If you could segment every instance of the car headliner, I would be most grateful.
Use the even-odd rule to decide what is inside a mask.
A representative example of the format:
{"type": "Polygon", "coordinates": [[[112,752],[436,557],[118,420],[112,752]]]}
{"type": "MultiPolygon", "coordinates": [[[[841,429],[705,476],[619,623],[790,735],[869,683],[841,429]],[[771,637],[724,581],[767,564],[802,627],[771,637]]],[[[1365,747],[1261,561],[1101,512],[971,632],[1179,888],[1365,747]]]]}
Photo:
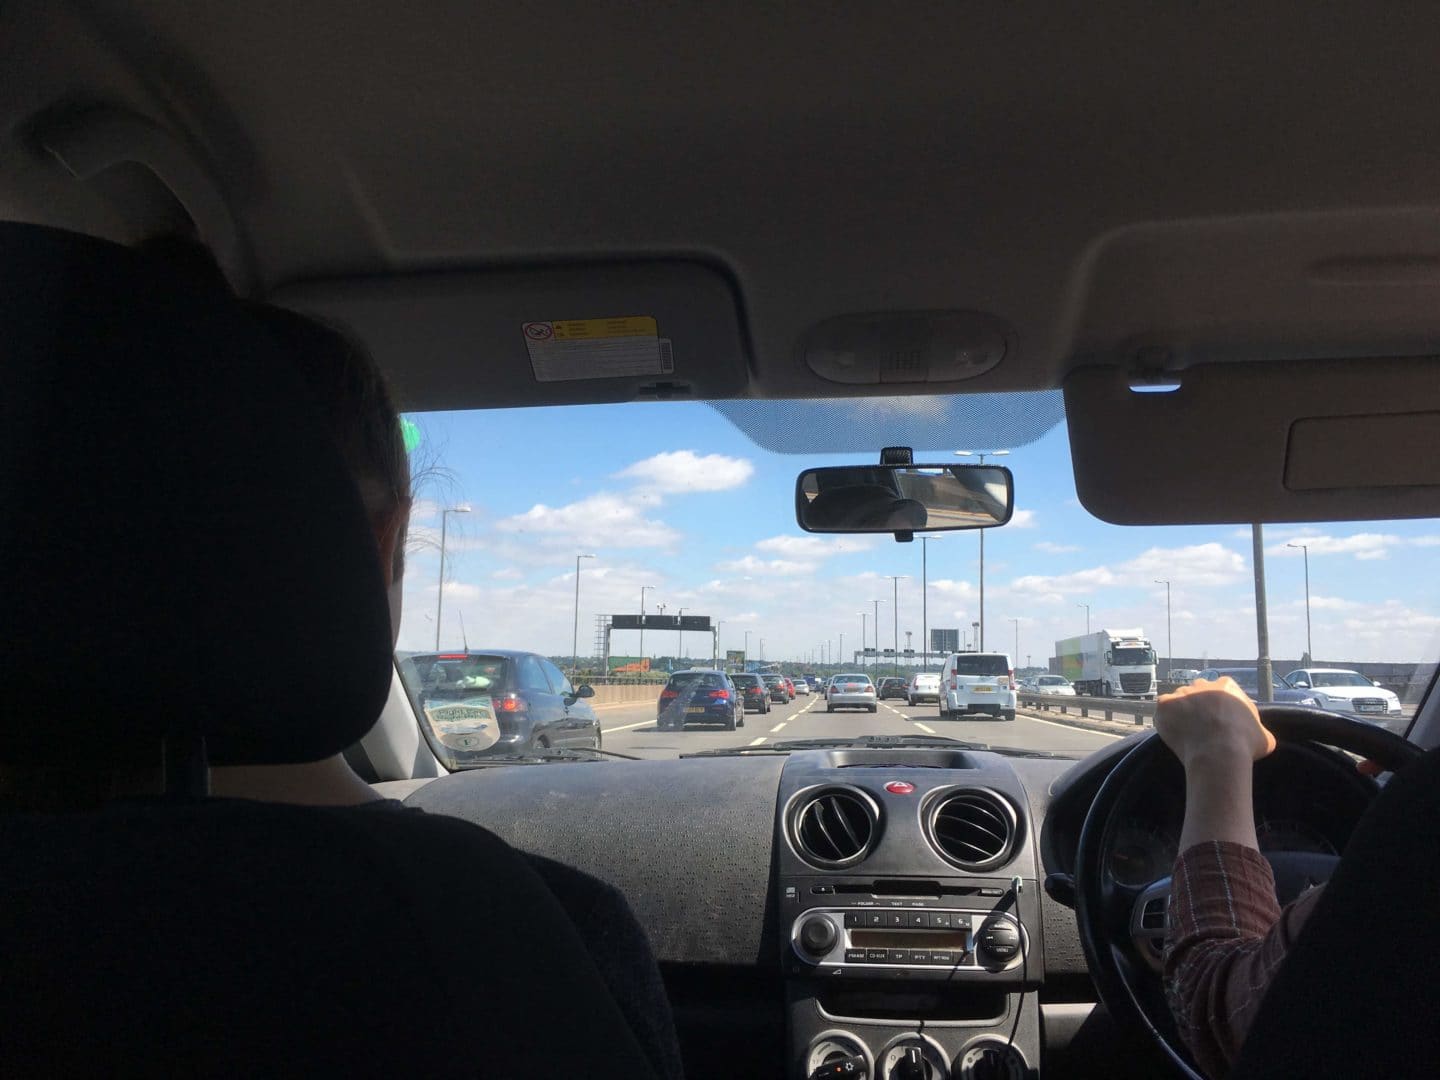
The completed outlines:
{"type": "MultiPolygon", "coordinates": [[[[1298,6],[1266,0],[1218,14],[1203,6],[1104,3],[1071,10],[1040,3],[982,6],[887,5],[837,14],[830,5],[483,5],[453,0],[410,8],[153,0],[100,4],[6,5],[0,21],[9,78],[0,92],[7,152],[0,156],[0,216],[48,221],[126,240],[178,212],[135,168],[99,168],[134,159],[161,174],[244,290],[332,314],[364,336],[414,409],[677,397],[788,398],[1057,388],[1076,369],[1118,364],[1128,382],[1215,362],[1429,355],[1440,340],[1440,148],[1426,136],[1440,118],[1440,23],[1429,4],[1298,6]],[[818,377],[800,351],[808,329],[840,314],[969,311],[1001,328],[1003,360],[967,381],[842,384],[818,377]],[[654,296],[677,334],[675,386],[534,380],[515,316],[574,319],[606,297],[654,296]],[[140,116],[170,142],[137,154],[99,118],[140,116]]],[[[1262,483],[1235,521],[1268,506],[1281,518],[1400,515],[1437,482],[1428,464],[1404,478],[1408,499],[1294,498],[1286,450],[1263,444],[1256,474],[1287,472],[1286,488],[1262,483]]],[[[1108,399],[1093,383],[1067,388],[1067,407],[1129,423],[1129,401],[1108,399]]],[[[1148,433],[1156,468],[1171,468],[1194,439],[1163,416],[1148,433]]],[[[1395,369],[1370,413],[1431,386],[1433,365],[1395,369]]],[[[1083,481],[1080,498],[1102,517],[1134,517],[1134,497],[1103,505],[1083,481]]],[[[1301,449],[1311,475],[1358,456],[1301,449]]],[[[1296,418],[1281,410],[1237,420],[1288,432],[1296,418]]],[[[1080,479],[1113,449],[1076,443],[1080,479]]],[[[1198,429],[1213,428],[1213,400],[1198,398],[1198,429]]],[[[1281,401],[1294,369],[1264,380],[1281,401]]]]}

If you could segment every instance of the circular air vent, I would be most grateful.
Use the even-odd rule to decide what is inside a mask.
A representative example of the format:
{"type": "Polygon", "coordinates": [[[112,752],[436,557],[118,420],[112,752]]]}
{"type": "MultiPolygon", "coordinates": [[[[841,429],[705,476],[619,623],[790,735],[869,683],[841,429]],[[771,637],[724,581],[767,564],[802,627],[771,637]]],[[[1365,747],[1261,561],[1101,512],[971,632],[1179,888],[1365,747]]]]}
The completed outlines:
{"type": "Polygon", "coordinates": [[[799,854],[812,864],[828,868],[848,866],[858,862],[868,853],[875,835],[878,818],[872,803],[860,793],[851,789],[829,789],[809,796],[799,803],[793,817],[792,837],[799,854]]]}
{"type": "Polygon", "coordinates": [[[1018,830],[1017,818],[1010,803],[992,792],[981,790],[967,790],[946,795],[936,803],[929,820],[929,832],[935,847],[947,860],[964,869],[974,871],[991,869],[1006,861],[1012,853],[1018,830]]]}

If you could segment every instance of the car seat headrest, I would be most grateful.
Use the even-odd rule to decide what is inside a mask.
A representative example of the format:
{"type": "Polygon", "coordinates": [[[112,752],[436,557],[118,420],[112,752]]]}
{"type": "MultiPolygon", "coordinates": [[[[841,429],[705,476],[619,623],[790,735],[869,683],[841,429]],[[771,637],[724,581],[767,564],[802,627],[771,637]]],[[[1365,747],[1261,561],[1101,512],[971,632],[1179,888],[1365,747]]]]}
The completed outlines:
{"type": "Polygon", "coordinates": [[[375,542],[356,489],[315,406],[261,323],[208,281],[197,281],[127,248],[60,230],[0,222],[0,343],[5,355],[0,427],[0,762],[121,764],[153,761],[161,742],[202,735],[215,764],[261,764],[312,761],[336,753],[365,734],[383,708],[391,676],[389,614],[375,542]]]}

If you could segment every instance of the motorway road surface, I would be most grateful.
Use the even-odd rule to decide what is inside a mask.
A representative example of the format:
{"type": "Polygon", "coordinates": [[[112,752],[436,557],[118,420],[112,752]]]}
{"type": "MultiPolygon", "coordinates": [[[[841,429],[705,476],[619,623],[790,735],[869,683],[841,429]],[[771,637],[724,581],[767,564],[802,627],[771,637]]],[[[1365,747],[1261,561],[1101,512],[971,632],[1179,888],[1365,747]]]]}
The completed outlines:
{"type": "Polygon", "coordinates": [[[742,746],[761,746],[790,739],[837,737],[848,738],[868,734],[905,734],[940,735],[968,741],[1067,753],[1080,757],[1113,741],[1117,736],[1077,728],[1054,721],[1022,716],[1011,722],[981,718],[941,721],[935,704],[920,704],[912,708],[898,698],[880,703],[876,714],[848,709],[827,714],[822,697],[802,695],[788,705],[773,704],[770,714],[746,713],[744,726],[731,733],[717,726],[697,725],[682,731],[659,731],[656,727],[656,702],[599,707],[604,749],[643,758],[674,758],[685,752],[742,746]]]}

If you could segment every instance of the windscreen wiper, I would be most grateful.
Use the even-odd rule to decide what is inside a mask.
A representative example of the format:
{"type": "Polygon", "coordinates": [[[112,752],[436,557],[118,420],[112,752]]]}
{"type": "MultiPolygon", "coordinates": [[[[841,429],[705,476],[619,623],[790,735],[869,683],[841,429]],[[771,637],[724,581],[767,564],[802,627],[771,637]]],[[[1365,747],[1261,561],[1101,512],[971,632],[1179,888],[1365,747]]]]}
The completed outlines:
{"type": "Polygon", "coordinates": [[[557,762],[592,762],[604,757],[632,760],[642,760],[635,756],[597,748],[579,747],[548,747],[507,755],[493,755],[467,762],[459,766],[461,771],[470,768],[522,764],[545,764],[557,762]]]}
{"type": "Polygon", "coordinates": [[[766,744],[714,749],[679,755],[683,757],[734,756],[749,754],[780,753],[817,749],[856,748],[861,749],[931,747],[982,751],[991,749],[988,744],[957,740],[942,736],[904,735],[866,735],[850,738],[823,738],[784,740],[766,744]]]}
{"type": "Polygon", "coordinates": [[[847,748],[862,749],[916,748],[935,748],[992,752],[1003,756],[1068,759],[1067,755],[1018,747],[998,746],[984,743],[963,741],[943,736],[905,735],[866,735],[853,738],[824,738],[778,741],[774,743],[699,751],[679,756],[686,757],[752,756],[770,754],[787,754],[794,751],[847,748]]]}

